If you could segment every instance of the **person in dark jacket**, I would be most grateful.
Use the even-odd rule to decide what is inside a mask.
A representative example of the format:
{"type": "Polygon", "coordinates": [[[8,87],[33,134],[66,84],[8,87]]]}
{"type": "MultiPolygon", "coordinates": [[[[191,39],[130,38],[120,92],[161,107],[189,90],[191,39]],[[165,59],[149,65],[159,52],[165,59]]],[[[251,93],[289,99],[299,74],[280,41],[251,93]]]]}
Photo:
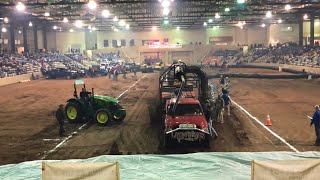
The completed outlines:
{"type": "Polygon", "coordinates": [[[312,126],[312,124],[313,124],[315,128],[316,140],[315,144],[316,146],[320,146],[320,114],[319,105],[316,105],[315,107],[315,111],[311,120],[310,126],[312,126]]]}
{"type": "Polygon", "coordinates": [[[65,131],[64,126],[65,114],[64,110],[64,106],[62,105],[60,105],[56,112],[56,118],[59,124],[59,134],[60,136],[64,136],[65,131]]]}

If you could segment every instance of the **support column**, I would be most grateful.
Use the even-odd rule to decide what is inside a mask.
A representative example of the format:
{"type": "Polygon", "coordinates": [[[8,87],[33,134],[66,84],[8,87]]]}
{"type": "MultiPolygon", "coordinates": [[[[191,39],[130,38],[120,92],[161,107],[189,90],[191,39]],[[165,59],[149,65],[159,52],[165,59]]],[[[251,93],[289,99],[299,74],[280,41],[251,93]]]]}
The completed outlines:
{"type": "MultiPolygon", "coordinates": [[[[0,39],[2,39],[2,29],[1,31],[2,27],[0,24],[0,39]]],[[[3,40],[0,44],[0,54],[2,54],[2,48],[3,40]]]]}
{"type": "Polygon", "coordinates": [[[34,46],[35,52],[38,52],[38,41],[37,30],[37,26],[35,23],[33,28],[34,42],[34,46]]]}
{"type": "Polygon", "coordinates": [[[29,52],[29,50],[27,44],[28,44],[27,39],[27,24],[25,23],[23,23],[23,29],[22,27],[23,35],[23,42],[24,52],[29,52]]]}
{"type": "Polygon", "coordinates": [[[47,46],[47,30],[45,26],[43,28],[43,45],[45,50],[48,51],[47,46]]]}
{"type": "Polygon", "coordinates": [[[310,18],[310,45],[312,45],[313,47],[314,43],[314,33],[315,35],[314,30],[314,15],[311,15],[310,18]]]}
{"type": "Polygon", "coordinates": [[[303,20],[300,20],[299,25],[299,45],[302,46],[303,46],[303,20]]]}
{"type": "Polygon", "coordinates": [[[11,22],[10,27],[10,47],[11,53],[16,53],[15,42],[15,28],[14,30],[15,26],[13,22],[11,22]]]}

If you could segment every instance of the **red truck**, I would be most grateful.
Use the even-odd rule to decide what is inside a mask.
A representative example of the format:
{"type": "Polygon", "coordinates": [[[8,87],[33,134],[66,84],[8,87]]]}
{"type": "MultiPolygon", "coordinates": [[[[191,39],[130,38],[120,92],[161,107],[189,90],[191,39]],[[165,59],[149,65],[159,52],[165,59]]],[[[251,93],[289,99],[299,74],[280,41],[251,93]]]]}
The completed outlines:
{"type": "Polygon", "coordinates": [[[208,80],[205,74],[200,67],[187,66],[183,63],[178,64],[172,64],[160,77],[160,99],[161,99],[164,116],[164,132],[163,145],[167,147],[177,143],[199,143],[205,146],[209,146],[209,143],[213,128],[208,116],[210,107],[207,100],[210,98],[208,94],[208,80]],[[179,69],[179,73],[176,73],[176,69],[179,69]]]}

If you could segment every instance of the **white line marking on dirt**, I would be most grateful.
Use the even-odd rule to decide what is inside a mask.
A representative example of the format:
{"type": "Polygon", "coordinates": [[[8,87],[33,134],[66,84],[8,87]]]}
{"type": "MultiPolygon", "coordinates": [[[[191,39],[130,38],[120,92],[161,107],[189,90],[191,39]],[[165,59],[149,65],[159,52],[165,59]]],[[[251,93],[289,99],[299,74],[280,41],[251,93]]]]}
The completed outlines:
{"type": "Polygon", "coordinates": [[[142,77],[132,85],[126,90],[117,97],[118,100],[120,98],[133,87],[138,83],[141,82],[139,81],[147,76],[145,75],[142,77]]]}
{"type": "Polygon", "coordinates": [[[60,141],[62,139],[43,139],[43,141],[60,141]]]}
{"type": "Polygon", "coordinates": [[[233,104],[234,104],[243,111],[250,117],[263,127],[265,129],[269,132],[274,136],[284,143],[285,144],[292,150],[298,153],[299,151],[295,147],[290,144],[284,139],[274,132],[269,128],[266,126],[259,120],[255,117],[254,117],[246,110],[238,104],[235,101],[231,100],[233,104]]]}
{"type": "MultiPolygon", "coordinates": [[[[46,153],[45,153],[41,159],[41,160],[45,159],[48,155],[54,152],[61,146],[65,143],[75,135],[79,132],[77,131],[75,131],[72,133],[66,138],[57,145],[52,149],[46,153]]],[[[139,81],[147,76],[145,75],[142,77],[132,85],[126,90],[117,97],[117,99],[118,99],[126,93],[139,82],[141,82],[139,81]]],[[[79,131],[83,129],[86,125],[87,126],[90,121],[89,121],[78,128],[79,131]]]]}

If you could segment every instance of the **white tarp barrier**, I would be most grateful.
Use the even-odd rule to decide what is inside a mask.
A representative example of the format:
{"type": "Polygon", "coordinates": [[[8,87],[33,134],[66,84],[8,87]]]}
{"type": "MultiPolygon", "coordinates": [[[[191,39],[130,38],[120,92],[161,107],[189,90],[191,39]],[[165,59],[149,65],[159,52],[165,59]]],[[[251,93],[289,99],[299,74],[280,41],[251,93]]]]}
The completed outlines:
{"type": "Polygon", "coordinates": [[[320,177],[320,160],[318,159],[311,159],[307,160],[284,160],[266,161],[262,161],[256,160],[252,161],[252,172],[251,176],[252,176],[251,180],[280,180],[278,179],[285,180],[312,180],[319,179],[320,177]]]}
{"type": "MultiPolygon", "coordinates": [[[[63,163],[86,162],[90,162],[94,163],[99,162],[112,162],[119,161],[120,180],[133,180],[137,179],[142,180],[179,180],[183,179],[187,180],[191,179],[196,180],[212,179],[217,180],[249,180],[251,177],[251,164],[252,160],[293,160],[320,159],[320,152],[302,152],[298,153],[292,152],[213,152],[209,153],[180,154],[170,155],[105,155],[88,159],[66,160],[46,160],[46,162],[59,162],[63,163]]],[[[16,164],[11,164],[0,166],[0,180],[41,180],[41,171],[42,161],[38,160],[16,164]]]]}
{"type": "Polygon", "coordinates": [[[69,163],[53,163],[43,162],[42,165],[42,179],[45,180],[67,180],[71,179],[94,180],[98,180],[96,179],[103,180],[103,179],[110,180],[119,180],[119,173],[118,162],[112,163],[102,162],[88,163],[81,163],[77,162],[69,163]]]}

